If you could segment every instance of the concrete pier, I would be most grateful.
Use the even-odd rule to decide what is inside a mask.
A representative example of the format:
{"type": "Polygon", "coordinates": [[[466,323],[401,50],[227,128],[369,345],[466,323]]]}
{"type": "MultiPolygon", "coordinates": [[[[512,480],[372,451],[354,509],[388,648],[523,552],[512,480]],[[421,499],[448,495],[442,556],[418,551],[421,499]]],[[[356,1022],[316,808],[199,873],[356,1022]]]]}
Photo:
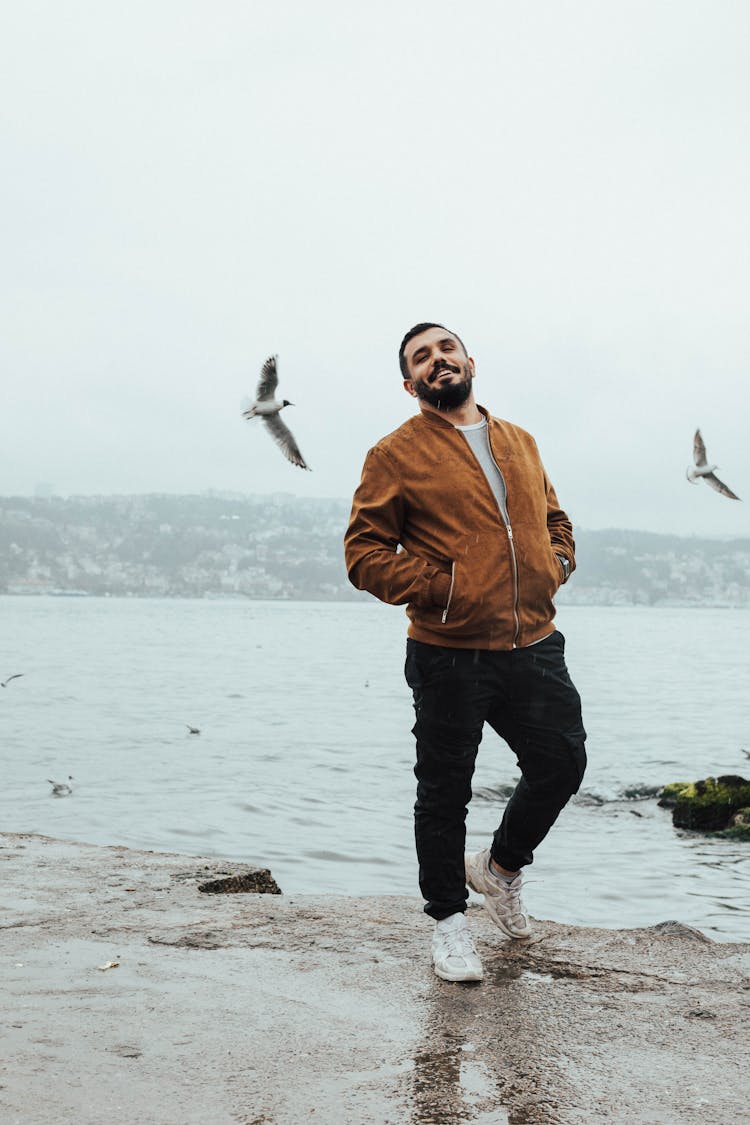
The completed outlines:
{"type": "Polygon", "coordinates": [[[300,1125],[307,1122],[395,1125],[461,1122],[522,1125],[606,1122],[717,1125],[749,1119],[750,944],[718,944],[679,924],[615,931],[536,921],[534,938],[524,943],[505,940],[478,905],[468,911],[486,973],[481,985],[448,984],[433,976],[429,956],[430,925],[416,897],[333,898],[267,894],[204,894],[197,888],[205,882],[257,870],[234,862],[93,846],[21,834],[0,834],[0,910],[1,1004],[0,1121],[12,1125],[300,1125]]]}

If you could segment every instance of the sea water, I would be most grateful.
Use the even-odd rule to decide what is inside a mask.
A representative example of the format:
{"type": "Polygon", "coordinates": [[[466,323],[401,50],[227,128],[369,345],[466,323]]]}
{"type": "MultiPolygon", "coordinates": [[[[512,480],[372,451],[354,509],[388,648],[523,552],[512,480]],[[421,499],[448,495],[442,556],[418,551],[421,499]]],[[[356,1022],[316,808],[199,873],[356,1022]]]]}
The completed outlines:
{"type": "MultiPolygon", "coordinates": [[[[0,690],[1,822],[3,830],[39,833],[78,841],[223,857],[268,865],[285,893],[418,894],[412,823],[414,794],[411,696],[403,678],[406,620],[403,610],[374,602],[340,603],[0,597],[0,679],[24,673],[0,690]],[[56,798],[49,780],[68,781],[73,793],[56,798]]],[[[566,637],[566,662],[583,699],[589,765],[581,791],[565,809],[526,872],[525,900],[533,916],[607,927],[645,926],[672,918],[697,927],[717,940],[750,940],[750,845],[677,830],[654,796],[663,783],[731,773],[750,774],[743,749],[750,749],[748,615],[731,610],[563,606],[556,621],[566,637]]],[[[481,745],[467,827],[469,849],[487,846],[519,770],[509,748],[488,727],[481,745]]]]}

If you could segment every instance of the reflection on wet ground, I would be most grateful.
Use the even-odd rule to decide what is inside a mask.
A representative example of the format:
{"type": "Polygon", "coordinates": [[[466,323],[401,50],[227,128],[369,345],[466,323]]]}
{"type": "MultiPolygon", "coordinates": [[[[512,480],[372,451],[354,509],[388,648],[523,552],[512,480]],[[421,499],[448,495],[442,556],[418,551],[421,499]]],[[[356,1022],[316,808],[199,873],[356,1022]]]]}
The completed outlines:
{"type": "Polygon", "coordinates": [[[495,1079],[484,1063],[473,1057],[474,1045],[467,1042],[460,1042],[458,1037],[445,1038],[443,1049],[418,1052],[414,1058],[415,1068],[412,1074],[412,1098],[413,1110],[411,1120],[415,1125],[430,1125],[434,1122],[492,1121],[502,1125],[510,1120],[500,1100],[495,1079]],[[493,1107],[488,1112],[485,1108],[489,1103],[493,1107]]]}
{"type": "MultiPolygon", "coordinates": [[[[555,1121],[545,1090],[539,1087],[539,1068],[526,1055],[524,1045],[535,1041],[535,1028],[527,991],[555,986],[555,975],[525,967],[523,952],[511,947],[483,954],[485,978],[481,984],[453,984],[435,980],[426,1015],[423,1042],[414,1055],[414,1068],[408,1077],[412,1125],[469,1121],[481,1125],[523,1125],[555,1121]]],[[[560,1089],[560,1077],[552,1063],[545,1069],[549,1094],[560,1089]]]]}

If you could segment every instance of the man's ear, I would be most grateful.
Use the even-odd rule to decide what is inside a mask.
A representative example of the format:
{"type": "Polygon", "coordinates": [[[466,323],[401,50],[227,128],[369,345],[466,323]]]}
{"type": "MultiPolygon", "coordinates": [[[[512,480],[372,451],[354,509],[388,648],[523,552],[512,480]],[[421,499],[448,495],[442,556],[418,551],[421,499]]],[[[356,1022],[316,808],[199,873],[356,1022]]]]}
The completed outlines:
{"type": "Polygon", "coordinates": [[[411,380],[404,380],[403,383],[404,389],[413,397],[417,397],[417,393],[413,383],[411,380]]]}

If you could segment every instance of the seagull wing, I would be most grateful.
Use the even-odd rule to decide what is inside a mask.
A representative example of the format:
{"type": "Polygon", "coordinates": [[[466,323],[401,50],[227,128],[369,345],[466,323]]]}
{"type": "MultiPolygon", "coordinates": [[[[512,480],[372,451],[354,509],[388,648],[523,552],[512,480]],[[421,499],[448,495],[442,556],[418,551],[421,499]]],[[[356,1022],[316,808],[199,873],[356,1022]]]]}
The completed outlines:
{"type": "Polygon", "coordinates": [[[7,678],[2,684],[3,687],[8,686],[6,685],[16,678],[20,678],[25,674],[20,673],[18,674],[14,674],[7,678]]]}
{"type": "Polygon", "coordinates": [[[304,460],[294,437],[289,429],[279,416],[276,414],[262,418],[266,425],[273,439],[281,449],[285,456],[291,463],[304,469],[309,469],[304,460]]]}
{"type": "Polygon", "coordinates": [[[256,400],[259,402],[275,398],[274,397],[278,383],[277,362],[277,356],[272,356],[267,359],[262,368],[256,391],[256,400]]]}
{"type": "Polygon", "coordinates": [[[694,461],[697,466],[703,466],[707,464],[707,460],[706,449],[699,428],[694,435],[693,449],[694,461]]]}
{"type": "Polygon", "coordinates": [[[740,498],[735,494],[713,473],[708,473],[703,476],[703,479],[714,489],[721,494],[731,499],[739,500],[740,498]]]}

